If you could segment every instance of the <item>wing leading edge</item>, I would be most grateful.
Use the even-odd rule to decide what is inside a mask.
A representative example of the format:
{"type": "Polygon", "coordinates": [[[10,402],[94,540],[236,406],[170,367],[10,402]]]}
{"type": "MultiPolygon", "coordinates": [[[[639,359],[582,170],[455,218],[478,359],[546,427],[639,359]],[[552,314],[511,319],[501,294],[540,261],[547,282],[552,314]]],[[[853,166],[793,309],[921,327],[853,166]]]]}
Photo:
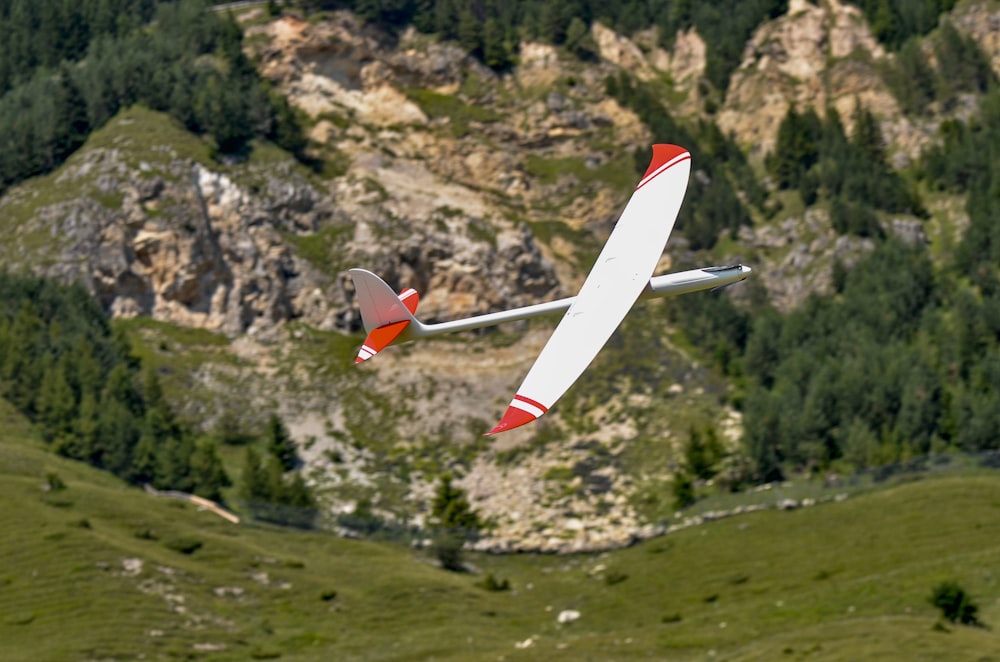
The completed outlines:
{"type": "Polygon", "coordinates": [[[669,144],[656,144],[650,163],[574,302],[562,319],[520,386],[501,420],[488,434],[494,434],[512,429],[533,421],[547,412],[578,378],[595,357],[641,294],[654,270],[675,223],[686,189],[690,172],[690,154],[685,148],[669,144]]]}

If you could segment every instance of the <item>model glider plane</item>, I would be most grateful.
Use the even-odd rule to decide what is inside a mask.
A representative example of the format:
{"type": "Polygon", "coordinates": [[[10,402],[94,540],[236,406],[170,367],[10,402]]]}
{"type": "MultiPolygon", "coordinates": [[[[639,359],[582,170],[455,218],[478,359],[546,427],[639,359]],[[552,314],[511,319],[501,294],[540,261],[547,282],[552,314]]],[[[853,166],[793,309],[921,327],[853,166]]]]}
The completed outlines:
{"type": "Polygon", "coordinates": [[[565,311],[562,319],[532,366],[499,423],[486,434],[494,434],[519,427],[545,414],[586,369],[637,300],[672,296],[708,289],[718,289],[747,278],[752,269],[742,265],[711,267],[651,277],[677,218],[689,178],[691,154],[684,148],[669,144],[655,144],[649,165],[577,296],[469,318],[433,324],[421,323],[415,316],[419,295],[413,288],[397,293],[375,274],[363,269],[351,269],[364,326],[368,334],[354,363],[364,362],[395,341],[406,341],[565,311]]]}

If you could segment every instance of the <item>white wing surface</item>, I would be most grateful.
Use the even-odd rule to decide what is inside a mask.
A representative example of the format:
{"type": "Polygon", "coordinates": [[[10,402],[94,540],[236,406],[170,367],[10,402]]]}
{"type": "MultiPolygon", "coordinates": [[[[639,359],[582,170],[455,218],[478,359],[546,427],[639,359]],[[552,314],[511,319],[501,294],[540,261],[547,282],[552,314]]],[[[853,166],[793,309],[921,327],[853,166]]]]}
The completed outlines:
{"type": "Polygon", "coordinates": [[[690,170],[690,155],[685,148],[668,144],[653,145],[653,155],[649,168],[639,183],[575,300],[555,330],[522,383],[500,422],[487,435],[519,427],[543,415],[572,385],[596,356],[645,288],[656,266],[675,223],[687,186],[690,170]]]}

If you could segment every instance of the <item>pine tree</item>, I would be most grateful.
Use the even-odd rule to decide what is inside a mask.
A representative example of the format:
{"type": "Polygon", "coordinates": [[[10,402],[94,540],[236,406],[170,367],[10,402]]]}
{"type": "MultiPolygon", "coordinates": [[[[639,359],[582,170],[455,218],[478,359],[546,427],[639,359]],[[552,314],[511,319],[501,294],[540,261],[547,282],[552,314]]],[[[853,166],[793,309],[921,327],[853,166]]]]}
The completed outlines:
{"type": "Polygon", "coordinates": [[[484,23],[482,39],[483,61],[489,67],[495,70],[501,70],[510,66],[511,62],[510,48],[506,41],[506,36],[502,27],[496,19],[491,17],[484,23]]]}
{"type": "Polygon", "coordinates": [[[134,483],[143,485],[157,483],[157,457],[161,445],[160,440],[147,422],[144,426],[142,432],[134,450],[128,476],[129,480],[134,483]]]}
{"type": "Polygon", "coordinates": [[[42,367],[44,328],[44,322],[39,316],[35,307],[29,300],[24,299],[8,330],[9,345],[3,365],[0,369],[4,390],[3,395],[22,412],[30,416],[34,414],[34,404],[42,377],[42,367]]]}
{"type": "Polygon", "coordinates": [[[673,486],[674,507],[679,510],[683,509],[693,504],[696,500],[696,496],[694,488],[694,482],[691,475],[685,471],[678,471],[675,475],[673,486]]]}
{"type": "Polygon", "coordinates": [[[73,434],[58,440],[54,445],[54,450],[61,455],[83,461],[91,462],[98,455],[99,415],[99,405],[93,390],[88,389],[83,391],[80,401],[78,414],[73,424],[73,434]]]}
{"type": "Polygon", "coordinates": [[[240,492],[241,498],[250,504],[252,510],[255,504],[270,502],[272,498],[272,494],[268,480],[267,472],[262,468],[260,456],[252,446],[248,446],[245,453],[240,492]]]}
{"type": "Polygon", "coordinates": [[[182,435],[178,437],[170,436],[160,441],[156,449],[156,456],[154,486],[158,489],[169,489],[189,493],[194,491],[195,485],[191,462],[194,449],[194,444],[189,435],[182,435]]]}
{"type": "Polygon", "coordinates": [[[190,472],[195,494],[216,501],[222,501],[222,488],[230,486],[231,482],[229,476],[225,471],[214,444],[211,440],[202,440],[195,445],[195,449],[190,458],[190,472]]]}
{"type": "Polygon", "coordinates": [[[445,474],[441,478],[432,503],[431,515],[437,527],[459,532],[466,536],[474,537],[481,525],[478,515],[473,511],[465,495],[465,491],[460,488],[453,486],[451,475],[445,474]]]}
{"type": "Polygon", "coordinates": [[[459,10],[457,28],[457,37],[459,45],[468,52],[477,56],[482,54],[483,36],[481,29],[481,23],[470,8],[465,7],[459,10]]]}
{"type": "Polygon", "coordinates": [[[68,355],[64,355],[57,361],[47,360],[36,401],[35,407],[47,441],[63,438],[72,433],[73,423],[76,416],[76,399],[67,377],[68,355]]]}
{"type": "Polygon", "coordinates": [[[276,414],[272,414],[268,421],[266,431],[266,440],[268,452],[278,460],[283,472],[293,469],[298,464],[297,448],[282,420],[276,414]]]}
{"type": "Polygon", "coordinates": [[[314,524],[318,513],[316,499],[300,473],[295,473],[285,486],[285,501],[289,509],[286,523],[297,528],[311,528],[314,524]]]}
{"type": "Polygon", "coordinates": [[[885,165],[885,145],[880,128],[871,111],[856,101],[853,120],[854,125],[851,142],[867,160],[876,165],[885,165]]]}
{"type": "Polygon", "coordinates": [[[703,432],[693,425],[689,430],[689,441],[685,448],[685,458],[688,472],[696,478],[707,480],[713,477],[716,473],[715,466],[723,454],[723,450],[714,427],[710,425],[705,428],[703,432]]]}
{"type": "Polygon", "coordinates": [[[106,397],[102,398],[98,420],[97,444],[89,461],[120,476],[124,476],[130,468],[133,448],[139,437],[139,430],[134,416],[127,406],[118,399],[106,397]]]}
{"type": "Polygon", "coordinates": [[[819,148],[817,142],[820,136],[821,123],[812,108],[799,115],[794,106],[790,106],[779,127],[774,150],[764,160],[769,172],[775,179],[777,184],[783,188],[793,188],[798,186],[800,179],[819,158],[819,148]]]}
{"type": "Polygon", "coordinates": [[[60,163],[82,145],[89,134],[91,128],[87,112],[87,105],[82,93],[73,79],[72,74],[68,66],[62,65],[58,79],[58,87],[59,95],[55,102],[59,114],[57,118],[59,135],[55,147],[56,162],[60,163]]]}

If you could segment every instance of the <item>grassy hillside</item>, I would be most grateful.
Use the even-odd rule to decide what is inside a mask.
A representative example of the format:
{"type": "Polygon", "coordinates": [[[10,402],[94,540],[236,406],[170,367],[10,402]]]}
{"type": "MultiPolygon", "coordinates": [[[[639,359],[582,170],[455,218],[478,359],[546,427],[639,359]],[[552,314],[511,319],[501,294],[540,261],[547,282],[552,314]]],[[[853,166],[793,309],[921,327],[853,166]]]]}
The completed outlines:
{"type": "Polygon", "coordinates": [[[1000,637],[995,629],[952,626],[934,629],[939,617],[926,599],[936,583],[953,578],[973,594],[986,625],[1000,625],[1000,546],[995,533],[1000,522],[1000,475],[985,472],[917,480],[840,503],[794,512],[766,512],[717,522],[613,553],[567,557],[524,555],[504,557],[470,556],[477,574],[452,574],[437,569],[420,553],[403,547],[339,539],[328,534],[296,532],[229,523],[184,504],[153,498],[104,474],[46,453],[7,405],[0,403],[0,559],[0,658],[7,660],[163,658],[226,659],[260,658],[393,660],[416,659],[706,659],[999,659],[1000,637]],[[511,590],[491,592],[481,587],[486,572],[510,582],[511,590]],[[582,613],[578,621],[560,626],[556,616],[569,608],[582,613]],[[46,475],[55,472],[66,485],[64,490],[45,490],[46,475]]]}

